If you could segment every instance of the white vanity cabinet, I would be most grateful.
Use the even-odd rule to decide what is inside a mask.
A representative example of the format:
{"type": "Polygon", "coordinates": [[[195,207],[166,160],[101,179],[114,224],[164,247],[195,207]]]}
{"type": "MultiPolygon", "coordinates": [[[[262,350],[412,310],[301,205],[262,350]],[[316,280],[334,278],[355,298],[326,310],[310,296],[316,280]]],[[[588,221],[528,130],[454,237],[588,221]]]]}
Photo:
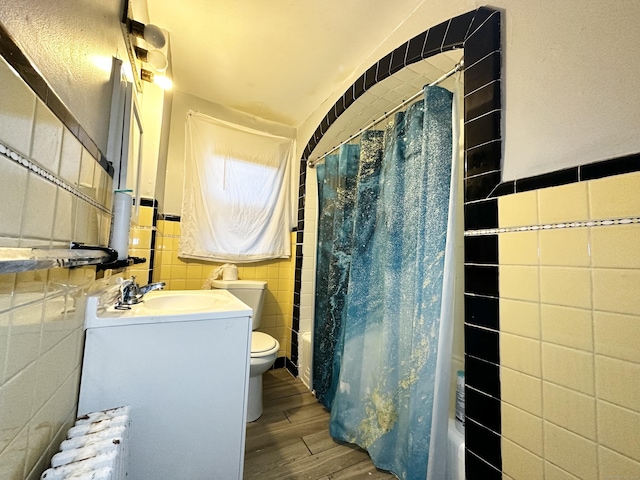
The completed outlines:
{"type": "Polygon", "coordinates": [[[133,480],[216,479],[226,480],[242,479],[244,456],[246,409],[250,351],[251,309],[234,297],[220,312],[189,313],[178,315],[145,313],[143,308],[132,313],[97,315],[90,299],[87,312],[85,349],[82,371],[78,415],[124,405],[131,406],[129,478],[133,480]]]}

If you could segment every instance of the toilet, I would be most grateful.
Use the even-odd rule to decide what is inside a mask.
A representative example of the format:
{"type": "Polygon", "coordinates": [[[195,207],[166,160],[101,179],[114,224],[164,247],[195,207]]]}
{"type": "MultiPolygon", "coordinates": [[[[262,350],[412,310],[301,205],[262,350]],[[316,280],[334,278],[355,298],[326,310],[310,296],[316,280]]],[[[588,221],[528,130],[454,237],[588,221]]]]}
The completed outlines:
{"type": "Polygon", "coordinates": [[[227,290],[247,305],[253,309],[251,348],[250,373],[248,395],[247,422],[252,422],[258,419],[262,414],[263,409],[262,402],[262,376],[274,363],[277,357],[280,346],[278,341],[266,333],[255,331],[260,325],[263,302],[267,282],[256,280],[213,280],[211,284],[212,288],[227,290]]]}

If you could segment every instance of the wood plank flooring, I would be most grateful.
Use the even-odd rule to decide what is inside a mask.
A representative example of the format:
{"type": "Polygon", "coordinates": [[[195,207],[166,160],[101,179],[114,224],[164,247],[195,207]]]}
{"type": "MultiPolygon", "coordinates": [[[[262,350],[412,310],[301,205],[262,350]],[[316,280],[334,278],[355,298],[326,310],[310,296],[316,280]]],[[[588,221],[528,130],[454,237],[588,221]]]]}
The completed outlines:
{"type": "Polygon", "coordinates": [[[329,412],[320,405],[302,382],[294,377],[285,369],[269,370],[263,377],[263,397],[264,411],[262,416],[255,422],[247,424],[244,474],[244,480],[312,480],[395,479],[394,475],[376,469],[366,452],[354,445],[338,443],[329,436],[329,412]]]}

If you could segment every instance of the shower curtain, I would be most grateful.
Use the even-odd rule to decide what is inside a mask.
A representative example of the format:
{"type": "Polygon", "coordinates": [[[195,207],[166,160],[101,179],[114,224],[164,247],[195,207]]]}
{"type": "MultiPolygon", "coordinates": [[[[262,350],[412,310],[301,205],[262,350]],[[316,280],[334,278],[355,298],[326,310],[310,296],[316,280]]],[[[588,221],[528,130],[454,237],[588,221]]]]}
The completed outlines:
{"type": "Polygon", "coordinates": [[[367,450],[377,468],[391,471],[402,479],[444,478],[449,382],[450,361],[452,336],[454,207],[457,154],[452,127],[453,95],[441,87],[425,87],[425,98],[396,115],[385,131],[367,131],[362,134],[360,146],[344,145],[338,156],[327,157],[324,167],[318,164],[319,210],[315,324],[314,329],[314,388],[321,403],[331,409],[330,431],[334,438],[356,444],[367,450]]]}
{"type": "Polygon", "coordinates": [[[313,375],[320,380],[315,387],[317,399],[329,409],[335,392],[334,372],[340,371],[340,349],[336,349],[336,343],[340,332],[350,265],[350,252],[353,240],[353,226],[355,194],[360,146],[347,144],[340,148],[339,154],[327,157],[317,172],[318,179],[326,180],[320,200],[320,217],[319,228],[323,233],[319,238],[317,251],[318,259],[317,282],[318,288],[328,293],[316,301],[315,310],[316,325],[323,329],[322,334],[317,336],[316,358],[313,363],[318,369],[313,375]]]}

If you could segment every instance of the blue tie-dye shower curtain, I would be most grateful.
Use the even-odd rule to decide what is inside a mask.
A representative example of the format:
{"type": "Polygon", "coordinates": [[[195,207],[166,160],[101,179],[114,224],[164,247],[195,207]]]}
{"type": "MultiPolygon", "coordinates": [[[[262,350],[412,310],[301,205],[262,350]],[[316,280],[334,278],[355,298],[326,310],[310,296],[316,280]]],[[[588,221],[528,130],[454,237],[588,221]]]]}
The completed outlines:
{"type": "Polygon", "coordinates": [[[315,304],[316,332],[316,347],[314,353],[314,376],[318,381],[314,386],[318,400],[329,409],[335,393],[334,373],[340,370],[340,349],[336,350],[336,342],[340,335],[344,305],[350,266],[350,252],[353,240],[353,220],[356,180],[360,146],[347,144],[341,147],[338,155],[326,157],[324,165],[318,165],[317,177],[322,186],[319,199],[319,208],[320,214],[318,228],[321,233],[318,238],[316,284],[317,290],[327,293],[318,297],[315,304]]]}
{"type": "Polygon", "coordinates": [[[445,272],[445,250],[450,223],[450,192],[452,173],[452,93],[440,87],[425,87],[425,99],[397,114],[384,132],[368,131],[363,133],[358,151],[355,145],[343,146],[339,156],[327,157],[325,166],[318,165],[319,208],[316,304],[314,335],[314,389],[320,401],[331,410],[330,432],[334,438],[356,444],[366,449],[377,467],[392,472],[402,479],[427,479],[432,426],[443,422],[432,422],[436,384],[436,366],[440,331],[443,285],[451,279],[445,272]]]}

